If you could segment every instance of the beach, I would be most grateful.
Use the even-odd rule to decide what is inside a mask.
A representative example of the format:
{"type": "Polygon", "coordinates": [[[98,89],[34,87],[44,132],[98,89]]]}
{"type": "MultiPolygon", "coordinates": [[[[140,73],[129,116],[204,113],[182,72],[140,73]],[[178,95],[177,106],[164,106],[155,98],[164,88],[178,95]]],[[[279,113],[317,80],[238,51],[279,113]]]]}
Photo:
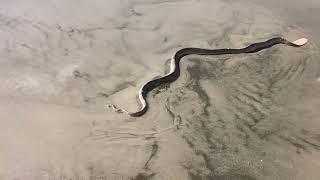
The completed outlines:
{"type": "Polygon", "coordinates": [[[320,3],[310,0],[305,2],[242,0],[234,2],[227,0],[111,0],[107,1],[59,0],[52,1],[28,0],[0,1],[0,65],[0,179],[7,180],[143,180],[147,179],[158,180],[267,180],[271,179],[296,180],[304,179],[313,180],[319,179],[320,157],[320,95],[320,64],[319,59],[320,25],[316,19],[319,14],[320,3]],[[253,54],[208,56],[192,55],[183,58],[181,65],[181,74],[178,80],[164,87],[156,89],[148,94],[149,110],[144,116],[136,118],[114,112],[105,106],[112,103],[134,113],[139,107],[138,92],[142,85],[154,78],[161,76],[169,71],[169,62],[173,54],[181,48],[194,47],[211,49],[224,48],[240,48],[278,36],[291,40],[305,37],[310,40],[305,46],[297,48],[284,45],[278,45],[253,54]]]}

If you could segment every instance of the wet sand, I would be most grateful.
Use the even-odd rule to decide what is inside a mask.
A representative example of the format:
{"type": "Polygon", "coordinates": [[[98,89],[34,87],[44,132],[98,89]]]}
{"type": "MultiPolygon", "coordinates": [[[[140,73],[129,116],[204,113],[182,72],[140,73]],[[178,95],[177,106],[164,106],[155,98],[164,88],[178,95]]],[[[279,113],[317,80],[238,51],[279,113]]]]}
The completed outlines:
{"type": "Polygon", "coordinates": [[[0,14],[1,63],[0,71],[0,179],[31,180],[76,180],[129,179],[135,180],[152,179],[233,180],[302,179],[319,180],[320,156],[320,112],[320,97],[318,93],[320,89],[319,36],[319,24],[313,19],[320,4],[310,0],[304,3],[293,1],[287,9],[284,3],[251,1],[185,0],[168,1],[164,0],[103,1],[49,1],[45,3],[39,0],[19,1],[1,1],[0,14]],[[166,89],[156,90],[149,95],[150,109],[142,118],[131,118],[121,114],[117,114],[105,108],[104,104],[113,103],[132,111],[137,108],[136,95],[142,84],[168,70],[167,62],[174,52],[183,47],[218,48],[238,48],[280,35],[291,40],[304,36],[311,40],[302,49],[279,45],[255,54],[245,55],[201,56],[192,55],[184,58],[181,66],[182,72],[180,78],[166,89]]]}

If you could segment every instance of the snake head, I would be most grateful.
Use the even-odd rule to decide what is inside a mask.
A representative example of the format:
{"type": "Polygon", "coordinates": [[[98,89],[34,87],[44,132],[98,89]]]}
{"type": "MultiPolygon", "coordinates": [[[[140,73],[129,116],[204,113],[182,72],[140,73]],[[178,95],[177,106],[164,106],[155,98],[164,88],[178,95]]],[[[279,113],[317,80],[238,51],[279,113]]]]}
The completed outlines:
{"type": "Polygon", "coordinates": [[[292,42],[292,43],[296,45],[301,46],[305,45],[308,41],[309,40],[305,38],[302,38],[298,39],[292,42]]]}

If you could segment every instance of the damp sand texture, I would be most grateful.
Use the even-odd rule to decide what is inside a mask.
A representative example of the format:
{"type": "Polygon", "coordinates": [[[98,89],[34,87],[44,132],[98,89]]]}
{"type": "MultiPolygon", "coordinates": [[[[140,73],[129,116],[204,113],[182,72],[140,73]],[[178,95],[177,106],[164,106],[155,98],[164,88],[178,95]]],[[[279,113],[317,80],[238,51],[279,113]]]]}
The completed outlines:
{"type": "Polygon", "coordinates": [[[265,180],[274,179],[295,180],[306,179],[319,180],[320,140],[320,107],[319,56],[319,23],[313,19],[319,12],[320,4],[314,1],[301,2],[294,0],[290,4],[282,2],[277,6],[272,1],[263,3],[255,0],[234,2],[223,0],[111,0],[104,2],[96,0],[90,1],[62,0],[43,2],[39,0],[0,1],[0,64],[0,180],[103,180],[108,179],[140,180],[145,179],[160,180],[164,179],[203,180],[265,180]],[[105,108],[105,104],[116,104],[133,112],[137,107],[136,95],[142,84],[168,71],[168,61],[174,52],[185,47],[195,47],[212,49],[223,48],[239,48],[276,36],[282,36],[289,40],[305,37],[311,40],[305,47],[297,48],[279,45],[254,54],[211,56],[189,55],[182,60],[180,78],[173,83],[154,90],[148,98],[150,109],[144,116],[138,119],[115,113],[105,108]]]}

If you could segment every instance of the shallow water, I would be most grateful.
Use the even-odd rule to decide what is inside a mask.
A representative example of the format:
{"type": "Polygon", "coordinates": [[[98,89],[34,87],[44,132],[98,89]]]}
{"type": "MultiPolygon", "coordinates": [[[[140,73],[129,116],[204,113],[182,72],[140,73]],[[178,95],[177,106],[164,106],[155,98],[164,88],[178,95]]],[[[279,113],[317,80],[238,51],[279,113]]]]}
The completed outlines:
{"type": "Polygon", "coordinates": [[[295,0],[290,3],[272,1],[264,2],[256,0],[247,1],[185,0],[168,1],[164,0],[139,0],[127,1],[111,0],[107,3],[96,0],[88,2],[71,0],[43,2],[39,0],[1,1],[0,13],[1,62],[0,71],[0,179],[40,180],[45,179],[192,179],[319,179],[320,137],[319,129],[320,87],[319,39],[320,28],[316,18],[320,4],[315,1],[300,2],[295,0]],[[150,110],[142,118],[131,118],[121,114],[117,114],[105,108],[105,104],[114,103],[133,112],[137,107],[136,94],[142,84],[156,76],[164,74],[167,69],[167,62],[175,51],[183,47],[220,48],[238,48],[280,35],[291,40],[301,37],[310,38],[309,43],[300,49],[281,45],[251,55],[189,56],[183,59],[181,77],[167,89],[151,92],[149,96],[150,110]]]}

